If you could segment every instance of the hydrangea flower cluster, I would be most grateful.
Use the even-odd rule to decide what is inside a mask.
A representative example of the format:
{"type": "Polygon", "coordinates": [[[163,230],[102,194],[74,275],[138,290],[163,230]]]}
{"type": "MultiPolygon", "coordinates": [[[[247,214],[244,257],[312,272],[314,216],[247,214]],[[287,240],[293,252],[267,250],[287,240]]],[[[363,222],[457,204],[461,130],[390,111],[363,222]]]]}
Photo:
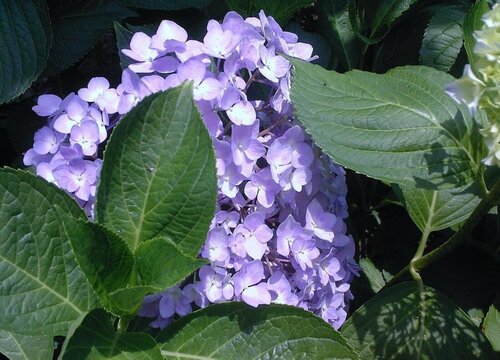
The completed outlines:
{"type": "Polygon", "coordinates": [[[478,107],[482,109],[487,113],[490,124],[480,131],[485,138],[485,142],[488,148],[488,155],[483,161],[486,165],[493,166],[500,166],[500,4],[495,4],[492,9],[482,17],[483,25],[482,29],[474,32],[474,37],[476,41],[473,51],[477,59],[472,70],[471,65],[466,65],[463,76],[447,87],[447,91],[457,102],[461,102],[467,105],[472,114],[476,112],[478,107]]]}
{"type": "Polygon", "coordinates": [[[25,165],[35,165],[38,174],[74,195],[91,216],[96,184],[100,167],[97,150],[114,124],[146,95],[174,87],[185,81],[193,81],[193,96],[212,139],[215,150],[218,181],[218,201],[217,210],[200,255],[211,262],[199,270],[194,280],[168,289],[162,293],[146,297],[140,315],[153,318],[152,326],[164,327],[176,316],[186,315],[195,308],[226,301],[243,301],[252,306],[275,303],[299,306],[317,314],[337,328],[345,321],[348,302],[352,297],[349,284],[358,273],[358,267],[353,258],[355,249],[352,237],[347,235],[344,220],[347,216],[345,173],[341,167],[334,164],[315,147],[294,118],[290,101],[290,64],[283,54],[309,61],[314,60],[312,46],[299,42],[295,34],[283,31],[275,20],[261,12],[258,18],[243,18],[235,12],[228,12],[222,23],[210,20],[203,41],[189,40],[185,30],[172,21],[163,20],[153,37],[141,32],[133,35],[129,48],[121,51],[134,61],[123,71],[121,84],[114,90],[104,78],[92,78],[87,87],[63,99],[50,95],[42,95],[34,109],[39,115],[48,117],[48,125],[36,132],[34,147],[25,154],[25,165]]]}

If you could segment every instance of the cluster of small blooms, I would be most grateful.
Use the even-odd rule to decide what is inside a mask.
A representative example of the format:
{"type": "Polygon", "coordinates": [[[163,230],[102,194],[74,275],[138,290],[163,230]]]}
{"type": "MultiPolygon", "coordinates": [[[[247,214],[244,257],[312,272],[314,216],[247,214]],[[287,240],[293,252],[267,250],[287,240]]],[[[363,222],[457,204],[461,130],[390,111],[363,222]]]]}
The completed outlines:
{"type": "Polygon", "coordinates": [[[478,107],[482,109],[487,113],[490,124],[480,131],[485,138],[485,142],[489,150],[488,155],[483,161],[486,165],[493,166],[500,166],[500,4],[495,4],[492,9],[483,16],[483,29],[474,32],[474,37],[476,41],[473,51],[477,59],[474,64],[474,69],[469,65],[465,66],[464,73],[462,77],[447,87],[447,91],[457,102],[461,102],[467,105],[473,115],[478,107]]]}
{"type": "Polygon", "coordinates": [[[92,204],[99,165],[96,155],[97,145],[106,139],[106,131],[146,95],[174,87],[187,80],[194,83],[193,95],[214,144],[218,181],[218,200],[217,211],[200,254],[211,263],[202,267],[193,281],[168,289],[162,293],[146,297],[140,315],[153,318],[152,326],[164,327],[176,316],[182,316],[192,311],[194,306],[204,307],[211,303],[230,301],[243,301],[252,306],[274,303],[294,305],[314,312],[337,328],[345,321],[348,302],[352,297],[349,284],[359,271],[354,259],[354,241],[347,234],[344,220],[347,216],[345,171],[321,154],[294,119],[290,102],[290,63],[282,54],[312,61],[312,46],[299,42],[295,34],[283,31],[273,18],[261,12],[258,18],[243,18],[235,12],[228,12],[222,23],[210,20],[203,42],[188,39],[187,32],[173,21],[163,20],[153,37],[139,31],[131,38],[130,49],[122,49],[123,53],[135,61],[123,71],[122,82],[116,89],[111,89],[105,79],[96,78],[84,89],[62,101],[57,97],[42,96],[34,110],[41,115],[49,116],[49,125],[36,133],[34,147],[26,154],[25,163],[36,165],[38,174],[55,183],[88,204],[92,204]],[[87,175],[92,165],[94,170],[91,179],[87,175]]]}

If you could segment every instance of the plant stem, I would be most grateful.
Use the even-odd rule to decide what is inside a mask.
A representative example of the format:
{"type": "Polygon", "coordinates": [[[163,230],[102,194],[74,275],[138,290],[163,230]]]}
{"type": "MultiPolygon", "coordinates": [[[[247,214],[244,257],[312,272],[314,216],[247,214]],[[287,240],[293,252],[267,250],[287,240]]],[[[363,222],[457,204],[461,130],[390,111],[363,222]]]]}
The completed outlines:
{"type": "Polygon", "coordinates": [[[420,240],[419,245],[415,254],[408,265],[410,274],[414,280],[418,283],[419,287],[423,292],[424,289],[424,285],[421,277],[415,265],[422,257],[427,243],[428,238],[430,234],[430,227],[426,226],[423,232],[420,240]]]}
{"type": "Polygon", "coordinates": [[[488,194],[488,191],[486,183],[484,177],[484,171],[479,177],[480,195],[482,199],[486,198],[488,194]]]}
{"type": "Polygon", "coordinates": [[[128,326],[129,322],[128,320],[124,318],[120,318],[118,321],[117,327],[118,331],[125,332],[127,331],[128,326]]]}
{"type": "MultiPolygon", "coordinates": [[[[500,180],[498,180],[491,189],[478,205],[464,225],[443,244],[424,256],[420,257],[414,261],[415,257],[411,262],[391,279],[384,287],[385,288],[392,286],[396,283],[408,272],[413,276],[415,271],[419,277],[418,272],[449,253],[466,240],[467,236],[475,227],[483,217],[493,206],[497,205],[500,198],[500,180]]],[[[420,249],[420,245],[417,251],[417,255],[420,249]]]]}

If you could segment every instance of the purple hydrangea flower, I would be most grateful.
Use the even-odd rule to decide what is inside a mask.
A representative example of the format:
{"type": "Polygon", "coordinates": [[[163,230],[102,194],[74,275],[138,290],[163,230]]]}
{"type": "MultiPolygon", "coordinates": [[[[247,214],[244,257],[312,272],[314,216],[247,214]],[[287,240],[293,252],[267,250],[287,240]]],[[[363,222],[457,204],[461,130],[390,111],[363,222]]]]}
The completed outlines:
{"type": "Polygon", "coordinates": [[[234,277],[234,283],[235,295],[240,297],[248,304],[255,307],[259,305],[271,303],[271,295],[267,288],[267,283],[261,282],[264,278],[264,271],[262,262],[255,260],[248,263],[246,263],[234,277]]]}
{"type": "Polygon", "coordinates": [[[360,271],[354,259],[355,246],[343,220],[347,217],[345,170],[333,163],[316,148],[295,120],[290,100],[290,64],[283,54],[311,61],[316,58],[310,45],[299,42],[297,35],[283,30],[274,19],[261,12],[258,17],[244,18],[234,12],[229,12],[221,23],[210,21],[203,42],[188,39],[187,31],[170,20],[163,20],[152,38],[140,32],[133,35],[129,48],[121,51],[134,62],[122,72],[121,82],[114,89],[106,78],[98,77],[91,79],[86,87],[62,99],[54,95],[41,95],[33,109],[38,114],[47,118],[47,124],[36,132],[33,147],[27,151],[23,159],[26,165],[36,167],[37,174],[70,193],[92,220],[96,188],[102,161],[98,157],[100,144],[104,143],[113,127],[146,96],[175,87],[185,81],[193,81],[193,96],[214,144],[218,182],[217,211],[199,255],[211,263],[202,267],[194,277],[159,294],[146,296],[140,315],[152,318],[151,326],[163,328],[177,317],[186,315],[195,308],[226,301],[243,301],[252,306],[273,303],[294,305],[313,312],[337,328],[345,321],[349,301],[353,298],[349,284],[360,271]],[[253,91],[257,84],[265,91],[253,91]]]}
{"type": "Polygon", "coordinates": [[[32,108],[34,112],[35,112],[40,116],[51,116],[55,114],[59,111],[59,107],[62,101],[62,99],[58,96],[49,94],[39,96],[37,101],[37,105],[32,108]]]}

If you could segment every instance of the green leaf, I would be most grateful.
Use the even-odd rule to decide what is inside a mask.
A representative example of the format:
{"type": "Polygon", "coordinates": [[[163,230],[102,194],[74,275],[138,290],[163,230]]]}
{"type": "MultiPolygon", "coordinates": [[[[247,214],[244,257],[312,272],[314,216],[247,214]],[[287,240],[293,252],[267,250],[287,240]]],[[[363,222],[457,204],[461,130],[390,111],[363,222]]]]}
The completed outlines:
{"type": "Polygon", "coordinates": [[[489,340],[493,347],[494,351],[500,352],[500,312],[497,307],[493,303],[490,307],[486,315],[483,325],[483,329],[484,333],[489,340]]]}
{"type": "Polygon", "coordinates": [[[69,236],[70,242],[76,257],[78,263],[96,292],[101,302],[106,309],[116,314],[121,315],[115,308],[109,294],[119,289],[126,288],[131,278],[134,265],[134,258],[130,250],[123,240],[115,234],[96,224],[80,221],[76,221],[65,229],[69,236]]]}
{"type": "Polygon", "coordinates": [[[117,22],[114,22],[114,27],[115,35],[117,40],[118,56],[119,54],[121,68],[124,69],[126,68],[135,61],[122,53],[121,49],[128,49],[130,46],[130,41],[134,33],[130,31],[117,22]]]}
{"type": "Polygon", "coordinates": [[[415,3],[418,1],[416,0],[382,0],[374,15],[371,27],[371,39],[382,34],[382,30],[386,29],[392,25],[395,21],[415,3]]]}
{"type": "Polygon", "coordinates": [[[45,66],[51,44],[52,35],[47,6],[43,0],[24,1],[14,0],[2,0],[0,6],[0,104],[10,100],[24,92],[38,76],[45,66]]]}
{"type": "Polygon", "coordinates": [[[358,359],[358,357],[347,344],[346,340],[327,323],[311,313],[299,308],[281,305],[262,306],[257,309],[249,307],[245,303],[232,303],[213,305],[188,315],[176,321],[157,336],[163,356],[169,359],[237,359],[241,360],[256,359],[358,359]]]}
{"type": "Polygon", "coordinates": [[[137,360],[161,360],[162,357],[155,341],[150,335],[144,333],[124,332],[116,332],[110,319],[107,313],[99,308],[89,313],[71,337],[67,343],[62,358],[64,360],[98,360],[103,359],[126,360],[132,359],[137,360]]]}
{"type": "Polygon", "coordinates": [[[404,282],[381,292],[358,309],[343,326],[341,333],[360,355],[361,359],[400,359],[404,360],[421,359],[490,359],[496,358],[487,340],[482,334],[479,329],[465,313],[448,299],[431,288],[427,287],[423,294],[420,293],[417,284],[412,282],[404,282]]]}
{"type": "Polygon", "coordinates": [[[163,238],[157,238],[140,244],[135,251],[137,279],[137,285],[151,286],[161,290],[171,287],[187,277],[191,273],[206,263],[206,261],[186,256],[179,250],[175,244],[163,238]]]}
{"type": "Polygon", "coordinates": [[[475,55],[473,50],[475,45],[475,39],[473,35],[473,32],[482,28],[483,24],[481,19],[484,14],[490,10],[488,4],[488,0],[478,0],[470,9],[465,19],[463,24],[464,44],[472,69],[475,69],[475,63],[477,60],[477,55],[475,55]]]}
{"type": "Polygon", "coordinates": [[[412,219],[422,232],[426,229],[430,232],[444,229],[461,222],[467,219],[474,210],[481,200],[479,193],[479,187],[475,181],[473,184],[452,189],[434,190],[417,189],[411,186],[397,185],[393,185],[393,189],[400,199],[407,210],[412,219]]]}
{"type": "Polygon", "coordinates": [[[395,24],[374,50],[375,54],[373,58],[372,71],[379,73],[384,73],[393,68],[401,66],[412,65],[417,65],[419,57],[419,46],[422,42],[424,32],[429,21],[429,16],[428,12],[416,12],[402,21],[395,24]],[[404,34],[404,41],[402,41],[402,34],[404,34]]]}
{"type": "Polygon", "coordinates": [[[186,256],[195,257],[205,240],[215,209],[217,187],[216,183],[214,150],[211,139],[192,98],[192,85],[185,84],[179,87],[147,97],[124,117],[114,130],[106,149],[96,203],[96,219],[118,235],[128,244],[133,252],[141,242],[158,237],[170,238],[186,256]]]}
{"type": "Polygon", "coordinates": [[[114,27],[115,35],[117,40],[118,56],[119,54],[121,68],[123,69],[127,68],[130,64],[136,62],[124,54],[121,50],[130,48],[130,42],[133,36],[137,32],[143,32],[150,36],[154,35],[159,25],[155,23],[141,26],[127,25],[127,27],[122,26],[119,22],[114,22],[114,27]]]}
{"type": "Polygon", "coordinates": [[[291,20],[283,30],[294,33],[298,36],[298,41],[310,44],[313,48],[313,55],[317,55],[319,59],[313,60],[313,62],[322,66],[326,67],[329,65],[332,52],[331,48],[326,38],[319,34],[307,31],[305,31],[297,21],[291,20]]]}
{"type": "Polygon", "coordinates": [[[28,335],[65,335],[72,322],[83,313],[96,306],[97,300],[83,273],[77,264],[62,222],[70,224],[76,219],[86,219],[85,215],[73,199],[61,190],[41,179],[25,172],[5,168],[0,170],[0,247],[0,329],[28,335]],[[52,204],[58,204],[57,208],[52,204]]]}
{"type": "Polygon", "coordinates": [[[89,52],[99,37],[103,35],[105,31],[112,27],[113,21],[117,21],[129,17],[138,15],[113,1],[101,0],[92,0],[90,1],[82,1],[71,6],[67,6],[61,9],[51,9],[52,17],[52,23],[54,34],[54,45],[51,50],[48,62],[48,71],[53,74],[57,73],[73,64],[89,52]]]}
{"type": "Polygon", "coordinates": [[[409,66],[394,69],[383,75],[354,70],[345,74],[339,74],[299,60],[291,59],[293,68],[291,97],[297,117],[318,146],[338,163],[356,171],[384,181],[428,188],[455,187],[471,183],[480,171],[484,147],[476,123],[464,106],[457,104],[443,92],[444,86],[455,79],[451,76],[431,68],[419,66],[409,66]]]}
{"type": "Polygon", "coordinates": [[[230,10],[234,10],[244,17],[253,16],[258,16],[259,10],[264,10],[266,16],[272,16],[280,25],[286,25],[291,19],[297,10],[312,4],[315,0],[255,0],[251,1],[243,0],[225,0],[230,10]]]}
{"type": "Polygon", "coordinates": [[[39,336],[31,336],[21,335],[2,330],[0,330],[0,352],[6,356],[11,360],[41,360],[52,359],[54,347],[54,343],[51,337],[39,336]]]}
{"type": "Polygon", "coordinates": [[[433,12],[430,22],[425,31],[424,36],[420,50],[420,63],[427,66],[430,66],[442,71],[449,71],[451,67],[455,62],[463,43],[463,33],[461,27],[467,11],[467,7],[462,4],[456,5],[445,5],[437,7],[433,12]]]}
{"type": "Polygon", "coordinates": [[[72,223],[72,227],[66,229],[78,263],[97,293],[104,307],[109,311],[119,316],[129,316],[135,313],[142,303],[143,297],[149,293],[161,291],[178,283],[206,262],[204,261],[188,257],[181,252],[174,244],[163,238],[159,238],[141,243],[133,255],[126,243],[115,234],[99,225],[82,221],[72,223]]]}
{"type": "Polygon", "coordinates": [[[467,314],[471,320],[475,325],[479,327],[481,324],[485,316],[485,315],[482,309],[474,308],[472,308],[467,310],[467,314]]]}
{"type": "Polygon", "coordinates": [[[161,10],[179,10],[191,8],[201,8],[206,6],[213,0],[193,0],[189,1],[181,0],[116,0],[120,3],[127,6],[146,9],[161,10]]]}
{"type": "Polygon", "coordinates": [[[118,314],[125,317],[130,317],[136,314],[142,304],[143,299],[146,295],[159,291],[156,288],[148,286],[130,286],[126,288],[119,289],[109,294],[111,303],[113,304],[113,310],[118,314]]]}
{"type": "Polygon", "coordinates": [[[319,18],[321,26],[320,28],[325,34],[336,56],[338,56],[340,62],[347,71],[357,67],[361,55],[362,43],[356,34],[351,24],[349,17],[349,0],[323,0],[318,3],[319,9],[319,18]]]}
{"type": "Polygon", "coordinates": [[[390,280],[391,276],[388,278],[386,278],[384,273],[377,268],[369,258],[362,258],[359,260],[359,264],[362,270],[362,274],[366,277],[369,283],[371,289],[373,293],[377,293],[385,286],[386,282],[390,280]]]}

